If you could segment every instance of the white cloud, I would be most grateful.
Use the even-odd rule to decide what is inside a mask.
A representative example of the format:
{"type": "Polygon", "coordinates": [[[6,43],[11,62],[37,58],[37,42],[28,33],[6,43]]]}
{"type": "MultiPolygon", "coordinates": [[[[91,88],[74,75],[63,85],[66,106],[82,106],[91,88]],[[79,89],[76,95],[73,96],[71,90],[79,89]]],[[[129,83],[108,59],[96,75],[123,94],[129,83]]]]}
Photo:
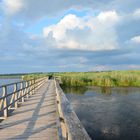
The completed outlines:
{"type": "Polygon", "coordinates": [[[54,25],[44,28],[44,35],[47,36],[49,36],[47,35],[51,32],[53,32],[53,37],[58,40],[61,40],[66,37],[65,36],[67,30],[71,30],[77,27],[81,29],[83,28],[82,19],[76,17],[75,15],[70,14],[66,16],[58,23],[59,24],[54,25]]]}
{"type": "Polygon", "coordinates": [[[21,10],[22,10],[22,9],[24,5],[23,1],[21,0],[4,0],[4,5],[3,6],[4,10],[7,15],[11,16],[17,13],[21,10]]]}
{"type": "MultiPolygon", "coordinates": [[[[79,1],[73,0],[52,0],[54,1],[46,0],[40,0],[35,2],[35,0],[3,0],[3,5],[5,13],[11,16],[15,15],[19,15],[20,18],[25,19],[29,19],[30,21],[34,19],[38,19],[37,20],[47,16],[55,16],[60,14],[61,13],[70,9],[75,9],[81,11],[84,9],[90,9],[90,10],[94,9],[95,10],[99,10],[100,8],[103,10],[107,9],[110,10],[112,9],[112,5],[111,0],[105,1],[107,0],[96,1],[98,0],[77,0],[79,1]]],[[[113,4],[116,5],[116,4],[117,3],[113,4]]],[[[114,0],[116,1],[118,0],[114,0]]]]}
{"type": "Polygon", "coordinates": [[[136,9],[133,14],[134,18],[140,18],[140,9],[136,9]]]}
{"type": "MultiPolygon", "coordinates": [[[[109,1],[103,0],[99,1],[95,0],[52,0],[54,1],[46,0],[41,0],[37,1],[33,0],[4,0],[0,4],[0,14],[2,18],[0,18],[1,23],[0,24],[0,50],[1,58],[0,56],[1,67],[0,72],[7,70],[11,71],[11,67],[14,68],[13,72],[17,71],[17,68],[22,65],[23,71],[27,70],[46,71],[49,69],[59,71],[74,71],[72,70],[80,71],[92,69],[96,71],[97,70],[124,69],[129,67],[128,64],[133,64],[129,66],[131,68],[139,68],[139,51],[139,47],[135,47],[129,48],[129,45],[134,46],[134,44],[125,44],[123,46],[123,41],[129,40],[128,42],[130,43],[130,36],[135,33],[139,33],[139,25],[137,20],[140,16],[140,10],[136,8],[138,8],[140,3],[136,0],[131,1],[129,0],[107,0],[109,1]],[[59,15],[63,16],[67,13],[72,13],[70,12],[80,14],[85,13],[86,10],[87,16],[82,18],[71,14],[66,16],[58,23],[45,28],[44,29],[44,38],[39,34],[33,35],[27,32],[26,28],[29,24],[35,26],[33,33],[40,28],[40,24],[34,24],[35,20],[38,21],[42,18],[55,17],[57,20],[59,15]],[[4,9],[5,14],[3,14],[1,7],[4,9]],[[111,50],[116,48],[119,50],[111,50]],[[8,19],[8,22],[3,20],[8,19]],[[133,51],[137,53],[132,54],[133,51]],[[120,15],[117,14],[118,11],[120,15]],[[9,68],[4,68],[6,66],[9,68]],[[115,2],[114,4],[111,2],[115,2]]],[[[132,38],[131,41],[138,44],[140,40],[138,36],[132,38]]],[[[54,22],[53,19],[50,23],[54,22]]]]}
{"type": "Polygon", "coordinates": [[[117,23],[115,22],[119,21],[119,17],[115,11],[105,11],[107,12],[102,12],[97,16],[99,17],[97,17],[99,21],[104,22],[110,22],[117,23]]]}
{"type": "Polygon", "coordinates": [[[136,36],[132,38],[131,39],[132,44],[133,43],[140,44],[140,36],[136,36]]]}
{"type": "Polygon", "coordinates": [[[26,19],[26,18],[30,20],[33,19],[39,19],[45,16],[55,15],[60,12],[68,9],[76,5],[80,5],[80,2],[75,2],[75,0],[66,0],[68,1],[62,0],[52,0],[54,1],[46,0],[40,0],[35,2],[34,0],[4,0],[3,3],[3,9],[5,13],[9,16],[19,15],[19,17],[22,17],[26,19]]]}
{"type": "Polygon", "coordinates": [[[119,17],[115,11],[108,11],[100,13],[97,17],[84,17],[82,18],[75,15],[69,14],[71,15],[66,15],[60,22],[54,25],[47,27],[44,28],[43,32],[45,37],[48,37],[51,33],[52,35],[56,42],[56,47],[59,48],[77,49],[82,50],[111,50],[117,48],[117,37],[115,27],[116,23],[119,21],[119,17]]]}

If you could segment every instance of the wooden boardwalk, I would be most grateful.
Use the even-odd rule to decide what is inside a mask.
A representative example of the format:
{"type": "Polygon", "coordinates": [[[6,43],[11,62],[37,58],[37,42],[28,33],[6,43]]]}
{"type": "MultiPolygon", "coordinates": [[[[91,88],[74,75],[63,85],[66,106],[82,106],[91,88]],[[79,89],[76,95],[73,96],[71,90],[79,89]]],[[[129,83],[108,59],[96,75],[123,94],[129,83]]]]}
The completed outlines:
{"type": "Polygon", "coordinates": [[[59,84],[59,80],[55,78],[52,80],[48,80],[48,77],[42,77],[42,78],[27,80],[29,81],[23,81],[0,86],[0,89],[2,89],[2,95],[0,98],[0,120],[4,120],[0,124],[0,140],[91,140],[91,139],[84,128],[70,104],[59,84]],[[10,87],[14,87],[12,93],[10,93],[6,90],[10,87]],[[11,113],[10,113],[12,109],[15,110],[11,113]]]}
{"type": "Polygon", "coordinates": [[[49,81],[42,86],[42,87],[35,91],[35,94],[33,95],[16,110],[7,119],[0,123],[0,140],[10,140],[14,139],[23,140],[49,140],[58,140],[58,128],[57,123],[58,117],[57,119],[56,100],[56,94],[54,82],[53,80],[47,80],[49,81]]]}

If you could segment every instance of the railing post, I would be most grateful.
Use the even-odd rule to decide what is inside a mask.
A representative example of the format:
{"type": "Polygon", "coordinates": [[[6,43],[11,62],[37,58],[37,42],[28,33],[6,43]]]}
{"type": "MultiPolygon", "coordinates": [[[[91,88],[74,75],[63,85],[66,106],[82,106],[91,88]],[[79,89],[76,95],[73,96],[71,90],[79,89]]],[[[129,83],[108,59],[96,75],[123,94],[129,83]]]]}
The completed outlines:
{"type": "Polygon", "coordinates": [[[32,96],[34,93],[34,83],[33,78],[31,82],[32,88],[31,87],[32,90],[32,96]]]}
{"type": "Polygon", "coordinates": [[[20,90],[21,88],[21,94],[22,98],[21,99],[23,103],[24,101],[24,96],[23,85],[23,81],[21,84],[20,90]]]}
{"type": "Polygon", "coordinates": [[[36,89],[38,89],[38,79],[36,79],[36,89]]]}
{"type": "Polygon", "coordinates": [[[14,106],[16,110],[18,106],[18,101],[16,101],[17,99],[17,83],[15,83],[14,86],[14,102],[15,100],[14,106]]]}
{"type": "Polygon", "coordinates": [[[4,101],[4,109],[5,107],[4,114],[4,118],[6,119],[8,117],[8,113],[7,102],[7,87],[5,85],[3,88],[3,95],[5,96],[4,101]]]}
{"type": "Polygon", "coordinates": [[[31,80],[31,95],[33,95],[33,80],[31,80]]]}
{"type": "Polygon", "coordinates": [[[29,83],[30,95],[32,95],[32,81],[31,79],[29,83]]]}
{"type": "Polygon", "coordinates": [[[33,79],[34,83],[33,81],[34,85],[33,86],[34,90],[33,90],[35,94],[35,85],[36,87],[35,83],[35,79],[33,79]]]}
{"type": "Polygon", "coordinates": [[[32,80],[30,80],[29,83],[29,87],[30,95],[32,95],[32,80]]]}
{"type": "Polygon", "coordinates": [[[26,81],[26,95],[27,93],[26,97],[28,100],[29,96],[29,92],[28,81],[26,81]]]}

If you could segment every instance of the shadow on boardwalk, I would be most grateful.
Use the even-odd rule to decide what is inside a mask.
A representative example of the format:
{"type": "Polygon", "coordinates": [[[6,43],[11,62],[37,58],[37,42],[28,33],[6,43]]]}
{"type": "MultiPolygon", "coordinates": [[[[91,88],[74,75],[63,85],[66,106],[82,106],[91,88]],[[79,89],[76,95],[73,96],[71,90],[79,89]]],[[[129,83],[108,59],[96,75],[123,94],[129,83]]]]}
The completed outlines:
{"type": "Polygon", "coordinates": [[[4,140],[4,139],[8,140],[15,139],[40,139],[53,140],[57,139],[57,133],[56,118],[55,99],[55,90],[53,81],[50,80],[50,81],[38,90],[35,95],[34,94],[30,100],[29,98],[27,102],[26,102],[19,108],[6,120],[1,123],[0,124],[0,139],[4,140]]]}

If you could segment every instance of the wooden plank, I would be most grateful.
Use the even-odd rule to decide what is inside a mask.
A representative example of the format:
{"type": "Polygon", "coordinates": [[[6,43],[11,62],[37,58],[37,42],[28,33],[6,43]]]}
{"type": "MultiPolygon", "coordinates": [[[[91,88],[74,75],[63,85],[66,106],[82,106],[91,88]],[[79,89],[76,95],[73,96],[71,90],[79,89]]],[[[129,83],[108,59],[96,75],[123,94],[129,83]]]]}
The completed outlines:
{"type": "MultiPolygon", "coordinates": [[[[5,86],[4,85],[3,90],[4,96],[7,96],[7,87],[5,86]]],[[[8,116],[8,109],[5,109],[4,112],[4,118],[7,118],[8,116]]],[[[7,107],[7,98],[4,98],[4,108],[7,107]]]]}
{"type": "Polygon", "coordinates": [[[35,94],[34,94],[16,110],[14,111],[10,117],[8,117],[8,119],[1,122],[0,125],[0,140],[15,139],[21,139],[19,140],[25,139],[23,140],[28,139],[30,140],[35,139],[39,139],[44,140],[42,139],[49,140],[58,140],[57,128],[56,119],[57,121],[56,106],[56,96],[54,82],[51,80],[50,80],[42,86],[42,87],[35,91],[35,94]]]}
{"type": "MultiPolygon", "coordinates": [[[[41,140],[45,139],[46,140],[78,140],[90,140],[90,138],[79,120],[77,116],[71,107],[69,102],[63,92],[58,83],[53,80],[50,80],[44,84],[40,89],[39,87],[31,97],[30,95],[28,100],[28,97],[24,103],[15,111],[12,114],[8,119],[0,123],[0,140],[15,139],[21,139],[19,140],[26,139],[33,140],[33,139],[37,140],[41,139],[41,140]]],[[[41,86],[41,83],[37,85],[41,86]]]]}

